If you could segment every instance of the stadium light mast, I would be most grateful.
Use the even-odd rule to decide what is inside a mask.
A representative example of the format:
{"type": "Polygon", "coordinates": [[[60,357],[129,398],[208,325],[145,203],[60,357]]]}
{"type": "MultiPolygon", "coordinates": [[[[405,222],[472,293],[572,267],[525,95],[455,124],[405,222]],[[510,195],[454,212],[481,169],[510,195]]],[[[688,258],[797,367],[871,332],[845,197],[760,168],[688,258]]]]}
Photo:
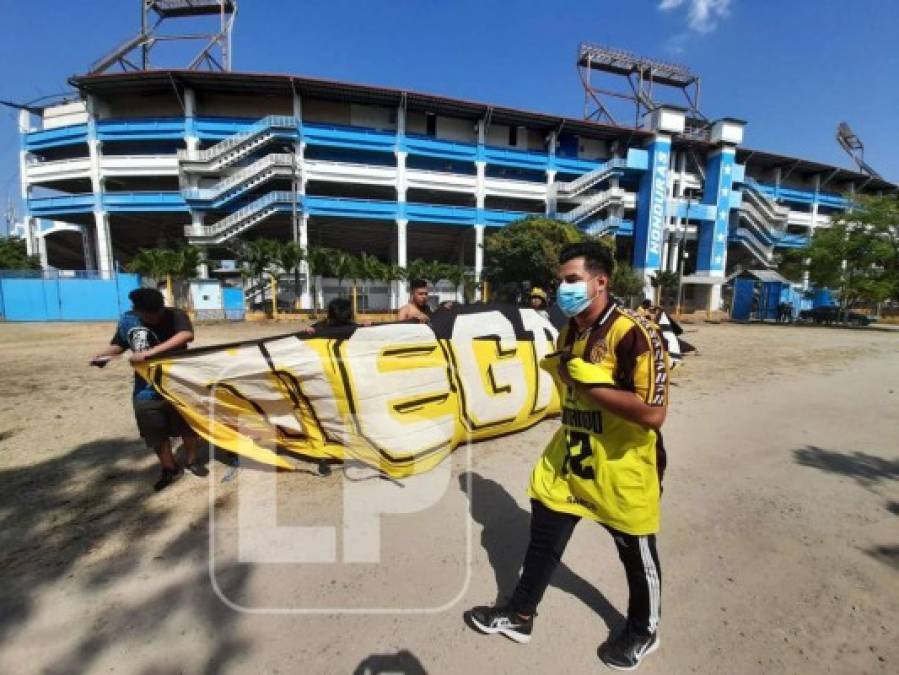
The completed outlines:
{"type": "Polygon", "coordinates": [[[687,110],[687,135],[707,136],[709,123],[699,109],[700,77],[684,66],[639,56],[624,50],[585,43],[580,43],[578,50],[576,66],[584,91],[584,119],[620,125],[612,113],[608,97],[620,99],[632,103],[634,111],[634,126],[640,126],[646,114],[672,101],[662,101],[657,98],[657,88],[662,87],[678,89],[682,92],[687,110]],[[599,74],[612,75],[613,79],[608,86],[596,84],[594,80],[599,74]],[[623,86],[612,88],[614,81],[622,85],[627,82],[629,89],[623,86]]]}
{"type": "Polygon", "coordinates": [[[864,145],[861,140],[852,130],[847,122],[839,122],[836,133],[836,140],[853,160],[861,172],[873,178],[883,178],[864,160],[864,145]]]}
{"type": "Polygon", "coordinates": [[[232,63],[232,31],[237,12],[237,0],[140,0],[140,29],[137,35],[126,40],[91,66],[88,74],[100,74],[118,66],[124,71],[134,71],[149,70],[153,68],[151,58],[154,48],[163,43],[194,41],[202,43],[202,48],[186,67],[189,71],[205,69],[230,72],[232,63]],[[186,34],[161,33],[160,27],[164,22],[176,19],[196,21],[208,17],[218,17],[218,29],[214,32],[205,32],[186,34]]]}

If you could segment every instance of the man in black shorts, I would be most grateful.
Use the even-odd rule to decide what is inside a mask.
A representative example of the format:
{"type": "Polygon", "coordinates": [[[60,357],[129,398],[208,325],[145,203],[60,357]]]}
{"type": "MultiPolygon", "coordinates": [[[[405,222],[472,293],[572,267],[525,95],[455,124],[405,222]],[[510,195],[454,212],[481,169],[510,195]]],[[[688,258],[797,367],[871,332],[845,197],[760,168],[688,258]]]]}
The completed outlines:
{"type": "MultiPolygon", "coordinates": [[[[179,309],[165,307],[162,294],[157,289],[139,288],[128,294],[134,308],[122,316],[109,346],[95,356],[91,363],[103,367],[110,357],[121,354],[129,348],[132,352],[130,362],[139,362],[166,352],[184,348],[194,339],[193,327],[188,316],[179,309]]],[[[162,490],[180,477],[184,471],[173,455],[171,437],[181,437],[186,453],[186,468],[193,474],[200,477],[208,475],[206,467],[197,460],[199,438],[170,403],[165,400],[144,377],[134,373],[133,404],[137,426],[148,447],[155,450],[163,472],[153,488],[157,491],[162,490]]]]}

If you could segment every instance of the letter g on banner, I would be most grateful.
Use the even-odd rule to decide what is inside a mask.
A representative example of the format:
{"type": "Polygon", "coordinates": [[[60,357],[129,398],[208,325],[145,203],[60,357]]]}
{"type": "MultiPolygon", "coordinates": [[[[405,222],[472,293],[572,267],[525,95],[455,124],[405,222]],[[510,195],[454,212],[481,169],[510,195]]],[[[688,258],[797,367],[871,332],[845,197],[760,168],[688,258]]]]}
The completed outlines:
{"type": "Polygon", "coordinates": [[[530,391],[523,363],[518,353],[519,346],[513,325],[501,311],[492,311],[473,314],[460,314],[455,320],[450,347],[455,357],[462,393],[462,414],[473,431],[514,421],[528,400],[530,391]]]}

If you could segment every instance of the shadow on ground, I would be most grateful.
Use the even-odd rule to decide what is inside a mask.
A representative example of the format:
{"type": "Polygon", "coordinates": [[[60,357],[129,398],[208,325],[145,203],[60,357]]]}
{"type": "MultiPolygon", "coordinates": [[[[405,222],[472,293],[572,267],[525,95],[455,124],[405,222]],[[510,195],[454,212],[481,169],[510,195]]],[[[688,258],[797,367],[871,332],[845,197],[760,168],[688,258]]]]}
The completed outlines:
{"type": "Polygon", "coordinates": [[[893,461],[885,459],[879,456],[857,451],[846,453],[824,449],[811,445],[793,451],[797,463],[824,471],[843,475],[852,478],[865,487],[870,487],[880,482],[899,478],[899,461],[893,461]]]}
{"type": "Polygon", "coordinates": [[[415,655],[405,649],[393,654],[373,654],[365,658],[353,671],[353,675],[427,675],[427,671],[415,655]]]}
{"type": "MultiPolygon", "coordinates": [[[[208,518],[206,509],[199,511],[185,530],[161,551],[151,535],[165,528],[181,502],[164,492],[157,494],[151,488],[159,469],[140,441],[112,438],[80,445],[66,454],[30,466],[0,470],[0,608],[0,643],[15,639],[15,631],[31,619],[42,591],[57,586],[87,595],[136,574],[140,565],[153,558],[167,567],[189,559],[197,571],[189,579],[162,587],[159,591],[135,601],[117,599],[107,607],[95,608],[81,625],[70,626],[82,635],[76,647],[45,672],[86,672],[107,650],[120,650],[123,637],[152,642],[171,616],[186,612],[195,619],[199,639],[193,639],[194,648],[202,652],[205,665],[202,672],[216,672],[249,646],[229,636],[228,624],[237,616],[214,596],[207,577],[208,518]]],[[[245,586],[250,569],[237,566],[219,573],[219,580],[233,597],[245,586]]],[[[159,655],[166,656],[168,646],[159,643],[159,655]]],[[[158,672],[151,662],[143,672],[158,672]]],[[[137,663],[126,668],[139,673],[137,663]]]]}
{"type": "MultiPolygon", "coordinates": [[[[899,461],[891,461],[878,456],[856,451],[847,453],[828,450],[815,446],[808,446],[794,451],[795,458],[799,464],[816,468],[826,472],[840,474],[851,478],[865,488],[872,488],[884,482],[899,479],[899,461]]],[[[865,553],[880,562],[899,570],[899,545],[881,545],[868,549],[864,549],[865,553]]],[[[885,508],[892,514],[899,515],[899,502],[889,501],[885,508]]]]}
{"type": "MultiPolygon", "coordinates": [[[[487,554],[496,578],[497,590],[496,604],[501,604],[510,598],[518,581],[520,568],[530,536],[530,513],[520,507],[512,496],[498,483],[473,472],[460,474],[459,480],[462,490],[468,494],[473,519],[482,526],[481,543],[487,554]],[[468,491],[469,479],[472,487],[468,491]]],[[[573,571],[563,561],[555,572],[551,585],[576,597],[599,615],[610,630],[625,620],[622,614],[592,585],[573,571]]]]}

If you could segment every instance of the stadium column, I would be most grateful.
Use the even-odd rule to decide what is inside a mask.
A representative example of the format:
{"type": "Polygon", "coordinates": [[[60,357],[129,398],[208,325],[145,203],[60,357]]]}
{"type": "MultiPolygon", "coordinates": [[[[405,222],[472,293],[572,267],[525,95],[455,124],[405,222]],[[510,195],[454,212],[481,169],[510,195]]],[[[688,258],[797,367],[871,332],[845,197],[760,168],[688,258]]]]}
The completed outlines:
{"type": "MultiPolygon", "coordinates": [[[[397,139],[395,152],[397,167],[396,187],[397,199],[397,213],[396,224],[397,230],[396,263],[400,268],[407,268],[407,229],[408,221],[406,217],[407,178],[406,173],[406,165],[407,153],[405,140],[406,120],[405,98],[397,110],[397,139]]],[[[406,280],[400,279],[395,282],[396,292],[395,309],[406,302],[408,293],[406,280]]]]}
{"type": "Polygon", "coordinates": [[[481,286],[480,284],[483,271],[483,249],[485,229],[485,225],[475,225],[475,278],[477,285],[476,300],[482,300],[481,286]]]}
{"type": "Polygon", "coordinates": [[[707,309],[713,312],[721,308],[721,290],[725,277],[728,230],[732,200],[733,176],[737,144],[742,141],[744,122],[727,118],[713,123],[709,140],[718,147],[707,157],[702,203],[712,208],[713,220],[702,219],[699,223],[696,274],[710,277],[707,309]]]}
{"type": "MultiPolygon", "coordinates": [[[[623,219],[624,207],[623,203],[620,202],[610,207],[609,212],[611,221],[615,224],[615,229],[612,236],[614,236],[623,219]]],[[[620,178],[617,173],[610,176],[609,183],[610,194],[619,196],[623,194],[620,190],[620,178]]]]}
{"type": "MultiPolygon", "coordinates": [[[[298,130],[298,135],[294,145],[294,155],[295,159],[293,177],[298,205],[301,209],[299,214],[298,231],[295,236],[304,253],[308,253],[308,227],[309,215],[304,197],[306,186],[305,157],[305,144],[302,121],[302,100],[300,94],[294,89],[292,100],[293,114],[297,122],[298,130]]],[[[311,280],[308,262],[304,259],[300,264],[300,272],[303,282],[300,298],[300,308],[305,309],[312,308],[312,299],[310,293],[311,280]]]]}
{"type": "MultiPolygon", "coordinates": [[[[407,266],[407,227],[408,221],[404,218],[397,218],[396,222],[397,232],[397,265],[404,270],[407,266]]],[[[400,306],[405,303],[408,295],[406,280],[402,279],[397,281],[397,305],[400,306]]]]}
{"type": "Polygon", "coordinates": [[[652,297],[652,275],[661,268],[662,241],[667,221],[667,212],[672,140],[672,134],[684,132],[685,114],[681,108],[662,106],[646,114],[645,124],[654,134],[647,144],[648,160],[647,170],[641,178],[638,195],[638,206],[634,226],[633,249],[633,269],[644,279],[644,297],[652,297]]]}
{"type": "Polygon", "coordinates": [[[648,167],[640,182],[638,196],[638,205],[634,228],[633,249],[633,269],[644,281],[644,297],[652,297],[651,276],[660,268],[662,240],[667,214],[668,179],[671,144],[671,137],[657,132],[648,145],[648,167]]]}
{"type": "Polygon", "coordinates": [[[87,109],[88,115],[87,132],[90,166],[90,174],[94,203],[93,211],[96,233],[96,247],[97,269],[103,277],[111,276],[114,271],[113,250],[109,225],[108,214],[105,210],[103,200],[104,186],[101,165],[102,144],[97,135],[96,119],[97,113],[97,103],[95,97],[88,95],[87,100],[87,109]]]}
{"type": "Polygon", "coordinates": [[[194,159],[199,148],[199,140],[196,129],[195,117],[196,113],[196,100],[194,91],[189,88],[185,88],[183,92],[183,103],[185,118],[185,133],[184,137],[186,148],[190,157],[194,159]]]}
{"type": "Polygon", "coordinates": [[[92,238],[89,226],[82,225],[80,228],[86,270],[91,271],[96,271],[96,266],[95,257],[93,247],[93,238],[92,238]]]}
{"type": "MultiPolygon", "coordinates": [[[[475,234],[475,276],[476,282],[480,282],[483,269],[483,245],[485,225],[486,179],[486,153],[485,149],[487,124],[485,119],[479,119],[477,125],[477,151],[475,164],[476,168],[476,189],[475,193],[476,207],[476,212],[474,228],[475,234]]],[[[479,284],[476,293],[476,300],[483,299],[479,284]]]]}
{"type": "Polygon", "coordinates": [[[35,243],[37,244],[39,261],[40,260],[40,267],[45,270],[48,268],[48,261],[46,243],[46,237],[39,233],[38,233],[35,239],[35,243]]]}
{"type": "Polygon", "coordinates": [[[810,228],[812,232],[816,229],[819,206],[819,194],[821,186],[821,178],[820,174],[815,174],[813,177],[814,196],[811,204],[810,223],[810,228]]]}
{"type": "Polygon", "coordinates": [[[547,148],[548,162],[546,174],[547,182],[547,188],[545,204],[545,213],[548,217],[555,216],[557,209],[557,195],[555,186],[557,173],[556,162],[557,130],[553,129],[549,134],[547,138],[547,148]]]}
{"type": "Polygon", "coordinates": [[[29,154],[26,148],[26,135],[30,130],[30,114],[27,110],[21,109],[19,115],[20,147],[20,183],[21,197],[25,210],[24,221],[26,240],[26,251],[29,256],[37,254],[37,248],[36,233],[37,221],[30,215],[29,202],[31,187],[27,172],[29,154]]]}
{"type": "MultiPolygon", "coordinates": [[[[680,250],[686,237],[686,227],[688,223],[678,214],[674,220],[673,232],[669,236],[671,241],[669,246],[668,257],[665,268],[669,271],[678,272],[681,252],[680,250]]],[[[675,154],[675,165],[678,172],[678,183],[675,197],[682,200],[685,194],[686,182],[686,151],[681,151],[675,154]]]]}
{"type": "MultiPolygon", "coordinates": [[[[193,89],[186,87],[183,91],[183,106],[185,119],[184,128],[184,141],[189,157],[196,158],[199,147],[199,140],[195,124],[196,110],[196,97],[193,89]]],[[[204,224],[204,216],[203,212],[192,207],[190,209],[192,229],[195,235],[200,235],[204,224]]],[[[197,266],[196,273],[199,279],[209,279],[209,273],[208,264],[204,262],[197,266]]],[[[200,182],[197,174],[187,174],[187,187],[196,188],[200,182]]]]}

